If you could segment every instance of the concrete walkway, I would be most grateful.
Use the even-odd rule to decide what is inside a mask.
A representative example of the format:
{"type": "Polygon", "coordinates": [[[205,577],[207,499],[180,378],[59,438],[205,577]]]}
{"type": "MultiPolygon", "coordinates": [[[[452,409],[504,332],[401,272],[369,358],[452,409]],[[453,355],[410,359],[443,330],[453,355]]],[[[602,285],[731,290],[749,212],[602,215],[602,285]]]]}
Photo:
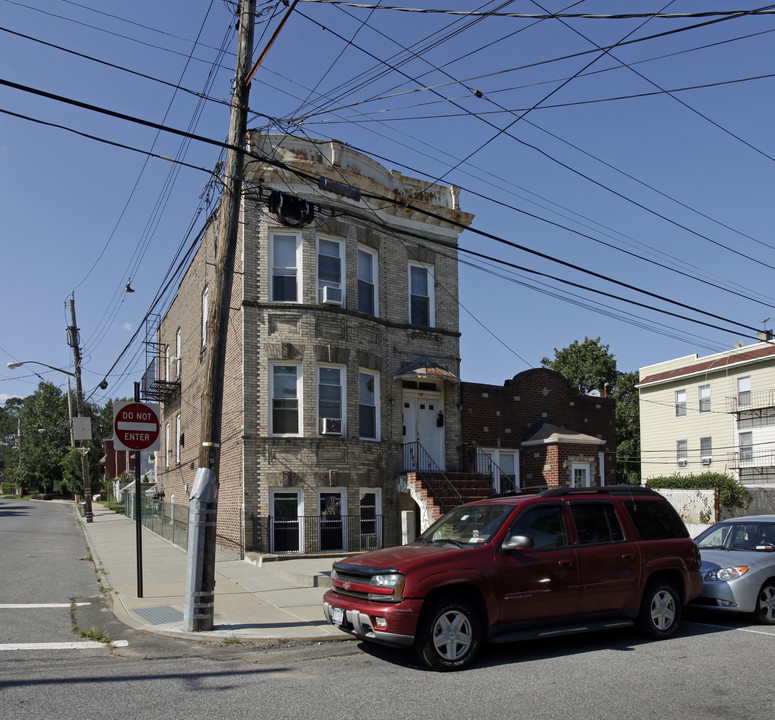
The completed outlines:
{"type": "Polygon", "coordinates": [[[214,639],[238,639],[242,641],[303,641],[346,640],[349,636],[327,623],[322,612],[322,597],[329,583],[331,565],[336,558],[301,558],[263,562],[258,555],[254,561],[248,560],[216,563],[216,580],[214,596],[214,630],[207,632],[185,632],[183,627],[186,575],[186,552],[144,528],[142,532],[142,598],[138,597],[138,571],[135,522],[94,502],[92,523],[82,522],[86,538],[98,569],[102,585],[109,589],[114,615],[124,623],[136,629],[167,635],[201,640],[214,639]]]}

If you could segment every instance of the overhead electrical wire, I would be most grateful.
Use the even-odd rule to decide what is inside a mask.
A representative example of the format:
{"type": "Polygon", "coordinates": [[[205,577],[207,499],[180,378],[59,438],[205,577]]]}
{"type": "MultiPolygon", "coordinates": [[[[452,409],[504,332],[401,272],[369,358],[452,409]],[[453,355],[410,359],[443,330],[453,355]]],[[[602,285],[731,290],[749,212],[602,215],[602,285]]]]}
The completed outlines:
{"type": "MultiPolygon", "coordinates": [[[[496,130],[496,134],[446,171],[445,175],[464,164],[500,135],[505,135],[518,143],[539,153],[545,158],[627,202],[681,229],[743,258],[771,269],[775,270],[775,266],[753,257],[737,249],[724,244],[688,227],[681,223],[668,217],[625,195],[554,157],[539,147],[520,138],[508,131],[530,111],[529,109],[517,117],[504,128],[500,128],[479,115],[469,111],[458,104],[445,98],[453,105],[488,125],[496,130]]],[[[621,41],[613,45],[603,46],[598,49],[605,54],[613,49],[627,44],[630,33],[621,41]]],[[[691,26],[691,29],[709,24],[713,24],[729,19],[725,17],[720,20],[714,20],[691,26]]],[[[359,49],[368,56],[377,59],[369,50],[361,47],[359,49]]],[[[560,89],[562,85],[547,94],[544,99],[549,97],[560,89]]],[[[585,66],[584,70],[601,57],[597,56],[585,66]]],[[[397,72],[411,80],[412,78],[396,68],[397,72]]],[[[441,182],[444,176],[435,178],[433,182],[441,182]]],[[[319,24],[315,19],[308,18],[312,23],[319,24]]],[[[532,107],[540,105],[544,101],[540,101],[532,107]]],[[[571,79],[579,74],[575,73],[571,79]]]]}

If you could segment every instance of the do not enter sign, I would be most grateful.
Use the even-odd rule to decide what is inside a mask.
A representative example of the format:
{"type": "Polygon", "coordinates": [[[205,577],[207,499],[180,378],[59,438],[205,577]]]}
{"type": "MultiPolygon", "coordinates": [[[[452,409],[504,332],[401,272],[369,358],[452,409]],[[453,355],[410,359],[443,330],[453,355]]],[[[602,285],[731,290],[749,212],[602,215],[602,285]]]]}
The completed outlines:
{"type": "Polygon", "coordinates": [[[114,406],[114,449],[134,451],[156,450],[160,449],[160,408],[158,404],[151,404],[136,402],[116,402],[114,406]]]}

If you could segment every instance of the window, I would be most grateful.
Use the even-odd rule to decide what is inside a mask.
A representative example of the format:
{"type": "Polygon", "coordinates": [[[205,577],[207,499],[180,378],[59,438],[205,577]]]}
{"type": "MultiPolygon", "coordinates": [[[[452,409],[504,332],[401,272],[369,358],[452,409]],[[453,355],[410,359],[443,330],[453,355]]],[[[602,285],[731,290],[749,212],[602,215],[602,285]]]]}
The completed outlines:
{"type": "Polygon", "coordinates": [[[209,317],[209,288],[205,286],[202,296],[202,342],[202,347],[207,346],[209,317]]]}
{"type": "Polygon", "coordinates": [[[688,538],[689,534],[683,521],[673,507],[666,501],[648,501],[639,499],[638,501],[625,501],[625,507],[633,522],[642,541],[678,538],[688,538]]]}
{"type": "Polygon", "coordinates": [[[688,463],[688,442],[686,439],[676,440],[676,459],[678,467],[685,467],[688,463]]]}
{"type": "Polygon", "coordinates": [[[379,389],[379,375],[373,372],[362,370],[359,373],[359,438],[375,440],[379,438],[379,415],[378,411],[379,389]]]}
{"type": "Polygon", "coordinates": [[[678,417],[686,416],[686,390],[679,390],[675,392],[675,416],[678,417]]]}
{"type": "Polygon", "coordinates": [[[534,543],[532,550],[566,547],[568,542],[564,523],[562,507],[552,505],[529,508],[520,514],[510,532],[511,537],[519,535],[530,537],[534,543]]]}
{"type": "Polygon", "coordinates": [[[171,433],[170,424],[166,422],[165,431],[165,467],[170,467],[171,448],[170,443],[171,433]]]}
{"type": "Polygon", "coordinates": [[[318,264],[318,302],[334,302],[338,304],[343,304],[343,254],[342,250],[343,246],[341,242],[320,238],[318,238],[318,254],[317,258],[318,264]]]}
{"type": "Polygon", "coordinates": [[[176,464],[181,464],[181,449],[182,445],[181,424],[181,415],[178,413],[175,420],[176,426],[176,435],[175,454],[176,464]]]}
{"type": "Polygon", "coordinates": [[[706,413],[711,412],[711,385],[704,385],[699,387],[698,393],[699,397],[699,413],[706,413]]]}
{"type": "Polygon", "coordinates": [[[174,375],[175,379],[179,379],[181,371],[181,359],[182,347],[181,328],[178,328],[176,334],[175,362],[174,371],[174,375]]]}
{"type": "Polygon", "coordinates": [[[709,465],[712,460],[712,437],[700,437],[700,451],[701,463],[705,465],[709,465]]]}
{"type": "Polygon", "coordinates": [[[620,523],[613,506],[606,503],[573,503],[570,507],[577,533],[578,545],[586,545],[604,543],[620,542],[624,540],[624,535],[620,523]]]}
{"type": "Polygon", "coordinates": [[[739,458],[741,463],[751,463],[753,460],[753,445],[752,432],[743,432],[739,434],[739,458]]]}
{"type": "Polygon", "coordinates": [[[430,268],[417,265],[409,265],[410,323],[415,325],[434,326],[433,278],[430,268]]]}
{"type": "Polygon", "coordinates": [[[276,302],[299,302],[298,289],[300,258],[300,237],[296,235],[280,234],[273,234],[271,245],[272,278],[271,285],[271,301],[276,302]]]}
{"type": "Polygon", "coordinates": [[[318,416],[320,420],[320,434],[344,434],[342,409],[343,405],[343,384],[344,369],[339,367],[319,367],[318,372],[318,416]],[[338,423],[325,422],[328,421],[338,421],[338,423]]]}
{"type": "Polygon", "coordinates": [[[299,365],[272,365],[271,369],[272,425],[271,432],[275,435],[300,435],[299,419],[300,415],[300,376],[299,365]]]}
{"type": "Polygon", "coordinates": [[[752,403],[751,390],[751,380],[750,376],[738,378],[737,383],[738,398],[737,398],[739,407],[750,407],[752,403]]]}
{"type": "Polygon", "coordinates": [[[359,248],[357,257],[358,267],[358,311],[369,315],[378,316],[377,299],[377,254],[369,250],[359,248]]]}

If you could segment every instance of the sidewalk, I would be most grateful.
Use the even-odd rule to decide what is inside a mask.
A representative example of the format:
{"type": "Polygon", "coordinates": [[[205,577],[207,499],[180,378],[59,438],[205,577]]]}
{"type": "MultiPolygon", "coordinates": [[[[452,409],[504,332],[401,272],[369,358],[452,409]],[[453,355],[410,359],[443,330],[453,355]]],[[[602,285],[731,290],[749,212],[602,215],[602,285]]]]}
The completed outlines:
{"type": "Polygon", "coordinates": [[[329,583],[331,565],[336,558],[302,558],[265,562],[261,566],[249,560],[216,563],[216,581],[214,595],[214,629],[209,632],[186,632],[183,627],[186,575],[186,555],[184,551],[144,528],[142,532],[142,598],[137,597],[137,580],[136,527],[134,521],[94,503],[92,523],[81,524],[96,565],[107,577],[100,576],[101,583],[110,588],[113,612],[119,620],[133,628],[160,634],[199,640],[218,639],[238,639],[242,641],[262,641],[293,640],[304,641],[345,640],[350,637],[325,621],[322,609],[322,597],[329,583]]]}

